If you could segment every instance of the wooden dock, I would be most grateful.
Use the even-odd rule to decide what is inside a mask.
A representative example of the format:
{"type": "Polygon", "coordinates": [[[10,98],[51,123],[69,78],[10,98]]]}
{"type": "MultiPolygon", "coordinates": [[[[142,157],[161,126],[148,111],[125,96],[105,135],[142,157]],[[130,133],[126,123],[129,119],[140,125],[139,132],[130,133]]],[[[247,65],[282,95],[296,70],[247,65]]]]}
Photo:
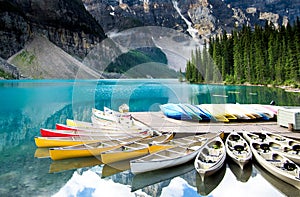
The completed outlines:
{"type": "Polygon", "coordinates": [[[202,133],[224,131],[225,133],[229,133],[233,131],[241,132],[246,131],[252,132],[255,131],[267,131],[280,134],[289,137],[296,139],[300,139],[300,131],[288,131],[288,129],[284,127],[279,126],[276,121],[264,121],[232,122],[228,123],[214,122],[199,122],[185,121],[177,120],[165,117],[162,112],[132,112],[131,114],[133,118],[139,121],[156,130],[165,132],[186,133],[202,133]]]}

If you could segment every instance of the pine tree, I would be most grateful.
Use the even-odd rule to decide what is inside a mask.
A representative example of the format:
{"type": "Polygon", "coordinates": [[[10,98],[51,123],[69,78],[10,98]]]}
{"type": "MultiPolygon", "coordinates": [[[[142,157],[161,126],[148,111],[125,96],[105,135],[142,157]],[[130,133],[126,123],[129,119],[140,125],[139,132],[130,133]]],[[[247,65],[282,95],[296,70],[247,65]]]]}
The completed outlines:
{"type": "Polygon", "coordinates": [[[241,83],[242,77],[243,77],[242,72],[242,63],[241,48],[238,33],[236,32],[234,32],[233,39],[234,43],[233,50],[233,55],[234,63],[233,67],[234,73],[234,79],[236,83],[241,83]]]}
{"type": "Polygon", "coordinates": [[[263,84],[267,83],[282,84],[300,84],[300,19],[298,18],[292,27],[289,23],[286,27],[282,26],[277,30],[272,23],[266,23],[264,27],[255,26],[254,30],[247,26],[243,26],[241,30],[235,29],[229,38],[225,30],[221,37],[210,38],[209,47],[205,44],[203,50],[197,49],[192,54],[192,59],[187,63],[186,74],[187,80],[197,82],[219,82],[223,80],[229,81],[232,83],[239,83],[249,82],[252,84],[263,84]]]}

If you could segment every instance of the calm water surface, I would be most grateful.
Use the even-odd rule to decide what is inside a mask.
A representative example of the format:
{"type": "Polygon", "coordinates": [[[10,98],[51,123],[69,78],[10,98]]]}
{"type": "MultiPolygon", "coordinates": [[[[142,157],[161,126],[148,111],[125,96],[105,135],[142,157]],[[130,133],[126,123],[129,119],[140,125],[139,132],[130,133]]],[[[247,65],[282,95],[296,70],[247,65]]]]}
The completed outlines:
{"type": "Polygon", "coordinates": [[[195,104],[208,103],[255,103],[268,104],[272,99],[279,105],[299,105],[300,95],[295,93],[287,93],[280,89],[262,87],[209,85],[191,85],[177,82],[177,80],[111,80],[89,81],[55,80],[22,80],[18,81],[0,81],[0,167],[0,196],[115,196],[134,196],[138,195],[149,196],[246,196],[300,196],[299,190],[275,178],[254,162],[243,173],[229,160],[220,172],[202,182],[193,168],[192,163],[174,168],[146,173],[135,176],[130,173],[128,160],[110,165],[104,165],[98,160],[94,158],[75,159],[53,162],[48,158],[40,159],[33,157],[42,150],[36,148],[34,142],[34,136],[39,136],[40,127],[54,128],[55,123],[64,123],[67,118],[90,121],[91,107],[102,108],[107,106],[117,110],[119,105],[126,103],[130,106],[130,111],[158,111],[160,104],[171,102],[175,103],[184,102],[195,104]]]}

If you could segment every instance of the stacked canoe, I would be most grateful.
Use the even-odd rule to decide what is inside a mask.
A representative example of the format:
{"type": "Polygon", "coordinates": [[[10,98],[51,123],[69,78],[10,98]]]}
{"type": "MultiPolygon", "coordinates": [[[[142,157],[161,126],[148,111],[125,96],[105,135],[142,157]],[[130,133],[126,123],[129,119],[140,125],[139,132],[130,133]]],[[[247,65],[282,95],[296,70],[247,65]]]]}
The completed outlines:
{"type": "MultiPolygon", "coordinates": [[[[162,134],[153,130],[146,126],[132,119],[130,115],[126,113],[119,113],[109,109],[106,107],[104,111],[92,109],[92,113],[95,121],[91,123],[87,122],[68,120],[66,125],[62,124],[56,124],[56,129],[46,129],[42,128],[40,129],[41,137],[35,137],[36,146],[40,148],[49,148],[49,155],[53,160],[57,160],[71,158],[80,157],[99,156],[105,152],[105,155],[111,155],[112,150],[123,148],[123,153],[134,152],[139,152],[143,151],[152,152],[160,150],[167,146],[160,146],[159,143],[164,143],[172,139],[173,135],[172,133],[162,134]],[[129,148],[132,151],[128,151],[129,148]]],[[[122,157],[116,156],[117,159],[122,157]]],[[[128,159],[131,156],[127,155],[128,159]]]]}
{"type": "MultiPolygon", "coordinates": [[[[188,136],[180,138],[174,138],[173,133],[164,133],[158,132],[135,120],[131,116],[128,112],[119,113],[108,109],[102,112],[93,108],[92,122],[88,122],[76,121],[68,119],[66,125],[62,124],[57,124],[55,129],[41,129],[41,137],[35,137],[35,142],[38,148],[46,148],[51,159],[57,160],[86,157],[92,157],[97,158],[103,164],[108,164],[126,160],[129,161],[131,172],[135,174],[145,173],[151,171],[168,168],[186,163],[192,160],[194,161],[194,167],[201,177],[202,183],[206,177],[210,176],[221,170],[227,156],[233,160],[242,171],[251,160],[253,155],[258,163],[271,173],[286,182],[300,189],[300,142],[280,135],[268,132],[243,132],[243,136],[236,132],[232,132],[227,136],[226,140],[221,138],[223,134],[222,132],[188,136]]],[[[171,114],[175,115],[177,107],[181,107],[181,112],[187,112],[185,117],[192,116],[192,112],[198,111],[198,116],[193,115],[193,119],[200,118],[207,119],[215,117],[210,114],[205,110],[201,110],[192,105],[173,105],[160,107],[171,114]]],[[[235,111],[235,115],[243,116],[241,111],[235,111]]],[[[225,114],[228,118],[233,115],[233,111],[231,113],[225,114]]],[[[252,112],[253,117],[260,117],[252,112]]],[[[250,117],[250,114],[243,112],[246,116],[250,117]]]]}
{"type": "Polygon", "coordinates": [[[178,120],[199,121],[211,121],[226,122],[235,121],[264,120],[264,121],[268,120],[272,120],[276,118],[277,112],[280,107],[271,105],[247,104],[207,104],[195,105],[184,103],[185,104],[180,103],[178,104],[170,103],[160,105],[160,108],[166,117],[178,120]]]}

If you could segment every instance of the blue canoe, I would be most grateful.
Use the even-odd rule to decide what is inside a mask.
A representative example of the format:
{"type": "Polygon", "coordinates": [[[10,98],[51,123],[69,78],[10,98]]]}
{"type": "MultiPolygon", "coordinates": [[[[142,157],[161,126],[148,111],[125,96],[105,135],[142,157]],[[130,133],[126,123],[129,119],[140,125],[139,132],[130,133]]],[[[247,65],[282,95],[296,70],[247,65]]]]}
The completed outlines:
{"type": "Polygon", "coordinates": [[[171,103],[167,103],[159,106],[161,110],[164,114],[166,116],[169,118],[175,119],[178,120],[191,120],[193,119],[186,111],[181,108],[176,104],[171,103]]]}
{"type": "Polygon", "coordinates": [[[211,114],[210,114],[199,107],[191,104],[184,104],[185,106],[189,108],[195,113],[199,116],[200,116],[203,121],[210,121],[212,118],[211,114]]]}

